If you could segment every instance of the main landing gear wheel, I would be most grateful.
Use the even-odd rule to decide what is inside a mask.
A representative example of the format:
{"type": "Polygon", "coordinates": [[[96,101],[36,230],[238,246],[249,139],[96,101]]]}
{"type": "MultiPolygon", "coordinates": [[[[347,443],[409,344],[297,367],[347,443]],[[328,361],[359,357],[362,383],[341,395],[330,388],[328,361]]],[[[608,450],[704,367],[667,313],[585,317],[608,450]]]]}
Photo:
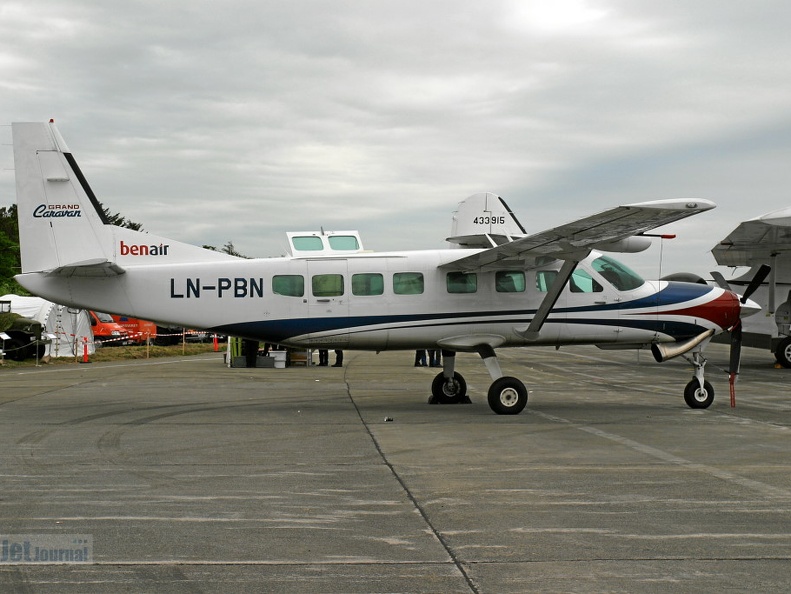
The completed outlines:
{"type": "Polygon", "coordinates": [[[445,378],[444,373],[440,372],[434,379],[432,383],[432,389],[433,403],[444,404],[454,404],[466,402],[467,385],[462,375],[455,371],[453,377],[449,380],[445,378]]]}
{"type": "Polygon", "coordinates": [[[702,389],[698,378],[694,378],[686,385],[684,392],[684,397],[685,401],[690,408],[699,409],[704,409],[709,407],[712,403],[714,399],[714,390],[712,386],[708,381],[704,381],[702,389]]]}
{"type": "Polygon", "coordinates": [[[528,398],[527,390],[523,383],[517,378],[505,376],[494,381],[490,387],[488,393],[488,402],[491,409],[498,414],[518,414],[525,408],[528,398]]]}
{"type": "Polygon", "coordinates": [[[791,368],[791,337],[787,337],[779,343],[775,351],[775,356],[778,363],[785,368],[791,368]]]}

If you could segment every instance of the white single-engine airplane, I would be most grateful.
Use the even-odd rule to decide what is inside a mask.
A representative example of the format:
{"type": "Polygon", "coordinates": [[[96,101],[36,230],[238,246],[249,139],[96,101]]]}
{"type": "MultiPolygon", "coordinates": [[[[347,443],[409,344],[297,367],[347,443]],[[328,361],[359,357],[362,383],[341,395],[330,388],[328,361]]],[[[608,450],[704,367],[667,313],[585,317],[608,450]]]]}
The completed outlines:
{"type": "Polygon", "coordinates": [[[763,308],[763,315],[756,315],[743,323],[743,345],[752,347],[767,348],[773,352],[778,363],[784,367],[791,368],[791,207],[786,207],[740,223],[735,229],[711,251],[718,264],[724,266],[749,266],[750,270],[738,278],[727,281],[717,272],[711,273],[721,287],[729,289],[733,286],[747,286],[761,267],[767,265],[772,268],[767,281],[756,289],[753,300],[763,308]]]}
{"type": "Polygon", "coordinates": [[[651,348],[657,361],[689,353],[696,372],[683,393],[688,406],[708,408],[715,394],[705,377],[702,350],[712,336],[739,325],[741,316],[758,311],[755,304],[725,288],[664,281],[647,282],[623,265],[596,250],[628,252],[645,249],[651,241],[644,232],[715,207],[707,200],[665,200],[620,206],[547,231],[528,235],[499,196],[478,193],[461,204],[453,222],[452,249],[379,253],[361,252],[354,233],[290,233],[291,257],[264,259],[244,259],[108,224],[96,198],[57,129],[50,123],[14,123],[13,132],[22,268],[17,282],[33,293],[62,304],[139,317],[295,347],[373,350],[442,348],[444,367],[432,382],[432,394],[437,402],[456,403],[466,396],[466,382],[455,369],[455,352],[478,352],[492,379],[487,402],[497,414],[518,414],[526,405],[528,392],[520,379],[504,376],[494,352],[499,347],[543,345],[593,344],[605,348],[651,348]]]}

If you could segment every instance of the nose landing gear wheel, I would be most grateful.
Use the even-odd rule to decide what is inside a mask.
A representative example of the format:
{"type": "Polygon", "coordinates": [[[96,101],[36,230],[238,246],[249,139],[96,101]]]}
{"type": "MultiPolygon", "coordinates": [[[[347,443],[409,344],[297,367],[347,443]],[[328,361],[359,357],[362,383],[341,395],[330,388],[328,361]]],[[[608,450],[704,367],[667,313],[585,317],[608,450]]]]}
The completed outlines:
{"type": "Polygon", "coordinates": [[[448,381],[441,371],[434,379],[432,383],[432,392],[433,402],[439,404],[454,404],[467,402],[466,396],[467,388],[466,382],[461,374],[455,371],[453,377],[448,381]]]}
{"type": "Polygon", "coordinates": [[[527,389],[521,381],[516,378],[506,376],[495,380],[490,387],[488,393],[488,402],[491,409],[498,414],[518,414],[524,409],[527,403],[528,397],[527,389]]]}
{"type": "Polygon", "coordinates": [[[694,378],[686,385],[684,392],[684,398],[686,403],[690,408],[699,409],[704,409],[709,407],[712,403],[714,399],[714,390],[712,386],[708,381],[704,381],[702,389],[698,378],[694,378]]]}

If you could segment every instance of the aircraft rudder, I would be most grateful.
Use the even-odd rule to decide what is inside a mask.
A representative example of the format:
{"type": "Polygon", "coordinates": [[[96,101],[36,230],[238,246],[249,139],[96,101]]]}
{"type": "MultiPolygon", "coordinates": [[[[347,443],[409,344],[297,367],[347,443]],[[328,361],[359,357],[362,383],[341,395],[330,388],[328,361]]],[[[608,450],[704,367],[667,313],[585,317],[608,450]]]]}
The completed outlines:
{"type": "Polygon", "coordinates": [[[12,129],[22,264],[22,272],[44,271],[75,263],[109,258],[104,216],[97,201],[74,159],[53,123],[32,123],[12,123],[12,129]]]}
{"type": "Polygon", "coordinates": [[[103,262],[125,266],[131,265],[177,263],[212,260],[231,260],[237,257],[147,233],[113,225],[108,220],[101,205],[53,122],[45,123],[12,123],[21,253],[23,273],[48,271],[75,266],[96,266],[103,262]]]}

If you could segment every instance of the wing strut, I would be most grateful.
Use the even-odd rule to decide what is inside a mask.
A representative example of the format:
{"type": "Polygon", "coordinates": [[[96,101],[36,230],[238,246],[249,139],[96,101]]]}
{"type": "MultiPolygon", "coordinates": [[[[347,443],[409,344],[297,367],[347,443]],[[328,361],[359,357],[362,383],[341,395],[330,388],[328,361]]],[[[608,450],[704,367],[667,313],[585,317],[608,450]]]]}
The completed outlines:
{"type": "Polygon", "coordinates": [[[519,333],[528,340],[537,340],[541,329],[545,321],[558,299],[562,290],[566,285],[580,260],[574,259],[566,259],[560,270],[526,330],[519,333]]]}

